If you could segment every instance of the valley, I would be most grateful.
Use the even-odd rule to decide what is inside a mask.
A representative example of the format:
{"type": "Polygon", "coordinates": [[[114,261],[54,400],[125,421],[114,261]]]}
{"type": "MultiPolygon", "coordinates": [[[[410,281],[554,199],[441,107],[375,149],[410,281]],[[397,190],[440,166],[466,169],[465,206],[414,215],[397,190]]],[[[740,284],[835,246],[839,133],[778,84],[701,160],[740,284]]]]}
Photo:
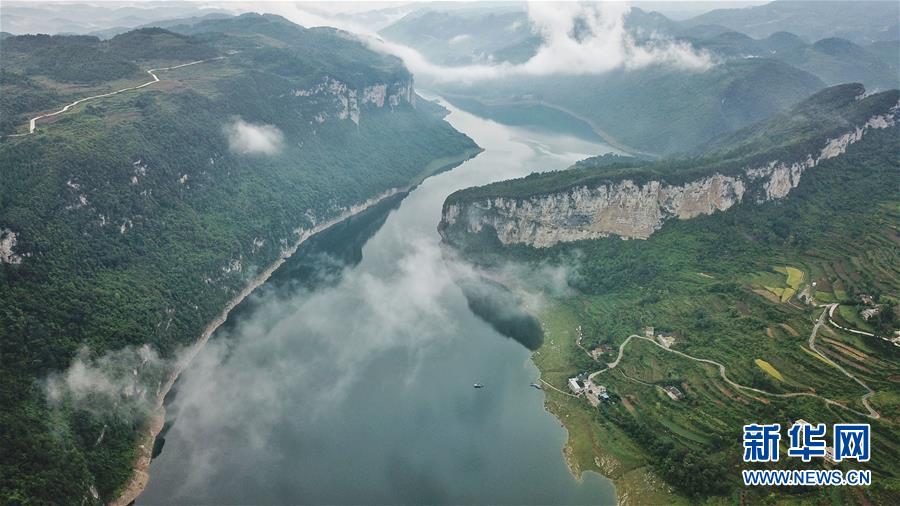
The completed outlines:
{"type": "Polygon", "coordinates": [[[543,393],[529,386],[538,376],[525,346],[500,334],[473,312],[455,280],[469,268],[443,258],[436,227],[444,197],[458,188],[521,174],[531,166],[562,167],[590,153],[608,151],[610,147],[572,137],[544,134],[498,124],[440,102],[451,111],[446,119],[485,150],[449,171],[430,177],[409,192],[308,239],[256,293],[238,306],[175,386],[166,408],[172,424],[164,430],[162,452],[150,463],[148,487],[137,504],[243,501],[282,502],[301,494],[318,503],[390,503],[403,502],[451,504],[470,501],[474,494],[488,502],[504,504],[586,503],[611,504],[615,499],[611,484],[594,472],[574,481],[561,454],[566,432],[543,407],[543,393]],[[240,479],[249,473],[268,477],[261,481],[240,479]],[[473,381],[485,386],[474,390],[473,381]]]}
{"type": "Polygon", "coordinates": [[[223,47],[161,29],[132,31],[106,42],[75,36],[4,38],[4,75],[26,85],[4,88],[3,96],[36,108],[3,116],[18,129],[35,119],[34,133],[0,140],[0,163],[4,168],[2,195],[5,254],[0,276],[8,289],[0,291],[5,383],[1,423],[4,428],[3,472],[29,497],[83,497],[111,501],[131,478],[132,462],[146,458],[143,428],[156,425],[156,410],[180,367],[175,366],[222,312],[266,278],[265,270],[283,260],[300,240],[384,196],[403,191],[426,176],[477,154],[478,147],[442,120],[443,110],[429,103],[415,104],[409,76],[400,64],[323,30],[306,30],[279,18],[253,15],[217,23],[223,47]],[[103,363],[122,361],[100,381],[124,383],[123,393],[82,394],[65,372],[70,365],[103,363]],[[346,55],[329,54],[327,60],[291,51],[283,42],[277,50],[258,45],[272,31],[285,40],[334,45],[346,55]],[[51,90],[84,78],[111,88],[68,107],[51,90]],[[55,66],[52,83],[39,75],[46,67],[31,68],[26,64],[29,51],[75,53],[55,66]],[[284,58],[307,66],[300,81],[260,70],[260,56],[274,65],[284,58]],[[360,103],[353,123],[341,96],[373,86],[385,91],[374,101],[360,103]],[[347,84],[336,94],[327,88],[305,97],[293,94],[326,78],[342,78],[341,68],[348,69],[347,84]],[[130,74],[144,73],[121,92],[114,82],[130,74]],[[165,72],[148,82],[142,68],[171,69],[165,72]],[[50,383],[60,385],[60,398],[48,400],[50,383]],[[78,61],[81,54],[104,54],[105,60],[78,61]],[[50,101],[28,101],[34,94],[57,97],[50,101]],[[218,58],[215,62],[197,63],[197,55],[218,58]],[[42,111],[67,111],[41,120],[42,111]],[[98,413],[78,407],[105,406],[98,413]],[[95,64],[97,72],[81,73],[95,64]],[[48,465],[41,456],[55,456],[48,465]]]}
{"type": "Polygon", "coordinates": [[[615,2],[439,3],[118,1],[100,4],[4,0],[0,19],[0,503],[14,505],[248,504],[771,505],[900,505],[900,11],[892,1],[615,2]],[[747,481],[753,473],[792,478],[779,485],[747,481]],[[871,480],[824,483],[820,478],[853,475],[871,480]]]}

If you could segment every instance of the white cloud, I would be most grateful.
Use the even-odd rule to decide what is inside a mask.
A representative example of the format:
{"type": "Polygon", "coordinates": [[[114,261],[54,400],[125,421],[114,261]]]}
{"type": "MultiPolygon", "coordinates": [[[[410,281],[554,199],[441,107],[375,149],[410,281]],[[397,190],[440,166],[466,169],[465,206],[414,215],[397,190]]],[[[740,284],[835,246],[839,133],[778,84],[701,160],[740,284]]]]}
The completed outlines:
{"type": "Polygon", "coordinates": [[[258,154],[273,155],[280,151],[283,141],[283,134],[276,126],[265,124],[254,124],[246,122],[240,118],[236,118],[233,122],[223,127],[223,131],[228,140],[230,149],[234,152],[242,154],[258,154]]]}
{"type": "Polygon", "coordinates": [[[100,356],[92,356],[86,347],[81,349],[66,371],[51,374],[44,383],[48,401],[54,406],[67,405],[103,416],[109,415],[131,417],[144,413],[153,406],[156,399],[156,388],[168,373],[169,363],[148,346],[128,347],[106,353],[100,356]]]}
{"type": "Polygon", "coordinates": [[[205,444],[189,453],[191,474],[183,484],[186,489],[210,479],[224,460],[223,455],[238,438],[246,447],[259,449],[270,443],[272,431],[283,421],[285,401],[298,395],[297,385],[305,385],[303,411],[291,414],[292,419],[309,423],[332,414],[352,388],[358,388],[363,379],[359,376],[375,359],[393,351],[408,354],[412,362],[408,378],[412,378],[422,355],[457,325],[447,308],[459,292],[435,242],[404,237],[399,230],[395,241],[402,241],[404,254],[391,265],[375,272],[353,269],[342,272],[335,285],[322,287],[315,291],[264,289],[254,295],[257,302],[250,316],[239,319],[233,329],[223,330],[196,357],[181,379],[176,402],[166,410],[169,420],[177,417],[176,432],[198,440],[226,433],[230,444],[205,444]]]}
{"type": "Polygon", "coordinates": [[[448,42],[450,44],[457,44],[465,41],[471,39],[471,35],[467,34],[461,34],[451,38],[448,42]]]}
{"type": "MultiPolygon", "coordinates": [[[[384,40],[375,32],[358,24],[307,10],[295,3],[267,4],[262,10],[278,14],[304,26],[333,26],[355,34],[373,50],[398,56],[417,77],[438,82],[472,82],[518,76],[528,76],[598,74],[617,69],[631,70],[659,64],[685,70],[705,70],[713,64],[708,53],[695,51],[690,45],[652,34],[639,44],[625,28],[625,18],[631,8],[626,2],[596,3],[556,2],[531,2],[526,9],[532,25],[545,41],[531,59],[521,64],[499,63],[448,67],[433,63],[415,49],[405,45],[384,40]],[[571,33],[579,19],[587,30],[576,39],[571,33]]],[[[252,11],[261,9],[248,4],[240,11],[252,11]]]]}
{"type": "Polygon", "coordinates": [[[544,43],[533,57],[521,66],[525,74],[542,75],[558,73],[567,74],[600,73],[619,68],[634,69],[656,64],[664,64],[682,68],[706,68],[710,63],[708,56],[696,52],[687,45],[657,37],[649,43],[639,45],[625,28],[625,19],[631,7],[623,3],[601,3],[597,4],[536,2],[528,4],[528,14],[536,31],[543,37],[544,43]],[[573,37],[573,32],[579,19],[586,29],[580,38],[573,37]]]}

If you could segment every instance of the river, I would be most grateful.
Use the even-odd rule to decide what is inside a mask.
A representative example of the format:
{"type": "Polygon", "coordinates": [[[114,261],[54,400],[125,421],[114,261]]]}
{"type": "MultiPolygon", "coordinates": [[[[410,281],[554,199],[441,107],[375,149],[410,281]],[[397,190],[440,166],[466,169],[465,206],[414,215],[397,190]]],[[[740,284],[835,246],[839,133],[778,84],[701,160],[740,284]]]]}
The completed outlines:
{"type": "Polygon", "coordinates": [[[497,123],[446,105],[451,111],[446,120],[485,149],[483,153],[450,171],[429,178],[407,195],[394,198],[306,242],[256,294],[240,305],[179,380],[169,400],[164,446],[150,467],[150,482],[137,504],[283,504],[287,503],[370,504],[614,504],[613,484],[599,475],[588,473],[578,483],[567,470],[562,451],[567,433],[543,407],[543,392],[528,386],[539,377],[527,348],[497,332],[471,312],[451,273],[467,267],[443,259],[436,230],[444,198],[456,189],[568,166],[576,160],[614,150],[595,139],[579,138],[497,123]]]}

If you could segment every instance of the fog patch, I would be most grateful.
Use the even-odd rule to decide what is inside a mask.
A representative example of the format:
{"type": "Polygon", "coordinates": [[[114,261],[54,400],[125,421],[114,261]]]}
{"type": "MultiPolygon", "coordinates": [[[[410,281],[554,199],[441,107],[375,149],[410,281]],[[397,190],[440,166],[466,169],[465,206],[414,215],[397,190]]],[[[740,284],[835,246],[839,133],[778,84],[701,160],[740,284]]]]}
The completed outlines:
{"type": "Polygon", "coordinates": [[[632,7],[625,3],[616,2],[590,3],[559,3],[533,2],[528,4],[528,14],[535,31],[543,37],[544,43],[533,57],[522,65],[525,73],[533,75],[601,73],[620,68],[635,69],[655,64],[662,64],[685,69],[703,69],[710,65],[709,55],[695,51],[687,44],[670,40],[655,34],[649,34],[647,41],[639,44],[625,28],[625,20],[632,7]]]}
{"type": "MultiPolygon", "coordinates": [[[[573,287],[580,277],[579,268],[581,257],[580,253],[574,253],[561,260],[554,262],[546,260],[532,263],[516,262],[511,261],[503,263],[497,270],[501,279],[510,280],[525,294],[537,293],[547,295],[554,298],[563,298],[573,296],[575,291],[573,287]]],[[[536,308],[542,307],[544,303],[535,299],[536,308]]]]}
{"type": "MultiPolygon", "coordinates": [[[[276,3],[265,6],[267,11],[277,13],[303,26],[332,26],[352,33],[373,50],[399,57],[416,76],[436,82],[460,82],[465,83],[521,76],[574,75],[599,74],[618,69],[633,70],[655,65],[664,65],[677,70],[703,71],[714,64],[708,52],[696,50],[687,43],[676,41],[657,33],[642,33],[640,42],[625,28],[625,20],[632,7],[626,2],[579,3],[575,2],[528,2],[527,12],[533,31],[544,40],[533,57],[522,64],[501,63],[458,66],[445,66],[433,63],[412,47],[382,39],[375,31],[346,19],[311,11],[295,3],[276,3]]],[[[260,10],[248,4],[238,4],[237,11],[242,12],[260,10]]],[[[500,31],[512,27],[496,27],[500,31]]]]}
{"type": "Polygon", "coordinates": [[[471,35],[466,34],[463,34],[452,37],[448,42],[450,44],[457,44],[468,40],[471,39],[471,35]]]}
{"type": "Polygon", "coordinates": [[[580,253],[572,253],[553,261],[525,262],[489,255],[488,266],[476,267],[460,257],[458,251],[450,247],[444,247],[444,260],[466,298],[470,310],[500,333],[515,340],[532,351],[537,349],[543,344],[543,332],[538,316],[553,300],[570,297],[576,293],[573,287],[577,282],[580,253]]]}
{"type": "Polygon", "coordinates": [[[184,491],[213,479],[224,461],[238,461],[227,454],[235,448],[255,452],[261,449],[276,455],[282,450],[271,446],[271,435],[284,420],[279,405],[294,403],[299,395],[305,410],[292,415],[293,424],[314,424],[338,410],[351,390],[372,381],[360,376],[371,361],[390,353],[407,357],[408,369],[399,373],[411,383],[425,355],[443,334],[457,325],[447,310],[450,298],[460,293],[441,259],[439,246],[432,241],[403,239],[405,254],[375,273],[347,268],[333,285],[285,292],[273,287],[256,293],[251,317],[240,318],[232,328],[220,330],[195,359],[179,381],[177,401],[166,410],[168,419],[178,418],[173,427],[181,440],[204,442],[188,451],[192,473],[184,479],[184,491]]]}
{"type": "Polygon", "coordinates": [[[283,143],[283,134],[275,125],[249,123],[240,118],[235,118],[231,123],[224,126],[223,131],[228,140],[230,151],[241,154],[253,154],[274,155],[280,151],[283,143]]]}
{"type": "Polygon", "coordinates": [[[56,409],[65,406],[87,411],[97,416],[112,416],[135,419],[147,413],[154,405],[161,384],[169,370],[170,362],[161,358],[149,345],[138,347],[128,347],[95,356],[87,347],[82,347],[65,371],[51,373],[43,382],[49,404],[56,409]]]}

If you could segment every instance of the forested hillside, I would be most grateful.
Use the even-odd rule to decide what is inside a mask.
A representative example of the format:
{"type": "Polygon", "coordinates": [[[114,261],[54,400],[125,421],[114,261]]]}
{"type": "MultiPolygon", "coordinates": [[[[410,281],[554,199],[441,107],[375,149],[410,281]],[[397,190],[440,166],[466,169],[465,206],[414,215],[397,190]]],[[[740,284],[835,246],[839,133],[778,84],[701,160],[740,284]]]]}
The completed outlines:
{"type": "Polygon", "coordinates": [[[205,62],[159,73],[160,83],[84,103],[61,115],[39,120],[34,134],[2,138],[0,148],[0,343],[2,347],[0,403],[0,502],[7,504],[89,504],[113,500],[131,478],[138,434],[147,422],[161,384],[176,357],[245,285],[313,227],[386,192],[401,188],[478,152],[473,142],[444,123],[440,107],[416,98],[410,75],[399,60],[371,52],[346,35],[331,29],[307,30],[275,16],[248,15],[194,26],[189,36],[151,27],[126,33],[104,42],[88,37],[11,36],[3,41],[2,110],[4,132],[27,132],[27,118],[72,100],[148,81],[145,70],[201,60],[205,62]]]}
{"type": "Polygon", "coordinates": [[[765,165],[773,161],[802,161],[811,153],[818,153],[831,141],[867,122],[870,118],[892,114],[897,108],[900,95],[896,89],[863,97],[867,92],[861,84],[847,84],[826,89],[810,97],[793,107],[768,119],[700,146],[690,155],[658,161],[642,160],[630,157],[608,155],[582,160],[567,170],[535,173],[525,178],[497,182],[485,186],[460,190],[448,197],[447,203],[469,202],[497,197],[524,198],[547,193],[563,191],[576,186],[590,186],[629,179],[639,185],[655,179],[673,185],[719,174],[726,175],[737,174],[749,168],[765,165]]]}
{"type": "MultiPolygon", "coordinates": [[[[900,13],[900,8],[887,2],[871,2],[865,16],[852,4],[844,2],[790,6],[781,1],[751,9],[725,9],[710,12],[695,19],[675,21],[659,13],[633,8],[621,18],[624,44],[651,48],[669,43],[681,44],[710,59],[711,69],[691,70],[665,64],[594,74],[571,69],[571,75],[564,71],[548,76],[508,77],[482,82],[453,83],[438,79],[434,86],[462,105],[478,100],[477,109],[490,114],[491,108],[543,105],[561,110],[588,123],[602,138],[625,150],[665,156],[692,150],[696,146],[780,112],[826,86],[856,82],[875,92],[900,87],[900,69],[896,52],[900,43],[888,28],[900,13]],[[843,11],[844,31],[823,21],[839,17],[843,11]],[[759,16],[769,23],[765,27],[739,21],[759,16]],[[821,14],[821,19],[800,14],[812,8],[821,14]],[[716,24],[710,20],[721,18],[728,25],[716,24]],[[829,36],[812,37],[809,33],[823,33],[829,36]]],[[[382,36],[417,48],[430,59],[448,65],[487,64],[507,65],[528,62],[545,43],[542,25],[536,24],[527,12],[510,7],[500,11],[482,11],[414,12],[381,31],[382,36]]],[[[572,28],[568,43],[575,44],[592,25],[585,23],[572,28]]],[[[601,8],[594,24],[612,23],[602,16],[615,16],[601,8]]]]}
{"type": "Polygon", "coordinates": [[[768,117],[796,103],[825,86],[817,77],[776,60],[766,59],[744,59],[725,62],[703,71],[681,71],[663,67],[653,67],[641,70],[616,70],[597,76],[555,76],[500,80],[489,87],[446,85],[451,102],[454,94],[473,96],[488,106],[514,103],[525,104],[539,103],[559,108],[586,121],[609,138],[633,149],[659,154],[684,152],[723,133],[733,131],[768,117]]]}
{"type": "Polygon", "coordinates": [[[687,26],[709,25],[726,27],[731,30],[741,31],[754,37],[763,38],[777,32],[791,31],[805,38],[813,40],[823,37],[844,37],[861,44],[879,40],[897,40],[898,14],[900,8],[895,2],[871,1],[848,1],[809,2],[774,1],[761,5],[744,8],[721,8],[697,16],[683,22],[687,26]]]}
{"type": "MultiPolygon", "coordinates": [[[[754,160],[778,160],[836,138],[838,129],[851,129],[856,140],[842,154],[818,161],[783,199],[764,201],[747,199],[725,211],[668,222],[645,240],[623,240],[616,236],[560,243],[545,248],[500,244],[485,225],[468,246],[445,228],[441,233],[468,258],[499,274],[509,262],[540,268],[566,268],[570,293],[543,293],[545,304],[537,309],[546,338],[533,357],[545,381],[565,392],[568,379],[582,373],[597,373],[592,380],[608,389],[610,400],[594,404],[547,388],[547,406],[568,428],[567,452],[578,471],[595,470],[615,480],[619,498],[647,504],[756,503],[895,504],[900,498],[898,407],[895,372],[900,362],[895,332],[900,328],[900,219],[897,189],[900,182],[900,128],[891,119],[865,133],[850,126],[867,117],[897,113],[897,90],[860,99],[860,85],[848,85],[826,90],[786,113],[706,145],[701,156],[669,162],[643,163],[624,157],[601,157],[576,164],[572,169],[461,191],[445,202],[445,221],[454,202],[512,200],[606,179],[661,177],[671,181],[717,167],[727,170],[729,157],[737,157],[750,168],[754,160]],[[788,423],[801,418],[815,423],[870,422],[879,450],[867,464],[835,464],[785,459],[769,467],[795,469],[872,469],[871,487],[746,488],[741,483],[740,425],[758,421],[788,423]],[[861,330],[863,334],[847,332],[839,327],[861,330]],[[873,307],[877,316],[863,317],[873,307]]],[[[541,289],[535,280],[507,277],[503,283],[525,293],[541,289]]],[[[560,216],[562,227],[579,225],[579,215],[560,216]]],[[[516,209],[528,209],[527,202],[519,201],[516,209]]]]}
{"type": "Polygon", "coordinates": [[[731,31],[709,33],[705,28],[685,29],[679,39],[689,41],[697,49],[704,49],[722,58],[730,59],[769,58],[777,60],[815,75],[829,85],[859,81],[871,89],[891,89],[900,85],[900,76],[897,58],[883,52],[882,46],[899,47],[898,41],[888,44],[884,42],[863,46],[842,38],[834,37],[817,40],[813,43],[808,43],[795,34],[788,32],[776,32],[763,39],[754,39],[742,33],[731,31]]]}

